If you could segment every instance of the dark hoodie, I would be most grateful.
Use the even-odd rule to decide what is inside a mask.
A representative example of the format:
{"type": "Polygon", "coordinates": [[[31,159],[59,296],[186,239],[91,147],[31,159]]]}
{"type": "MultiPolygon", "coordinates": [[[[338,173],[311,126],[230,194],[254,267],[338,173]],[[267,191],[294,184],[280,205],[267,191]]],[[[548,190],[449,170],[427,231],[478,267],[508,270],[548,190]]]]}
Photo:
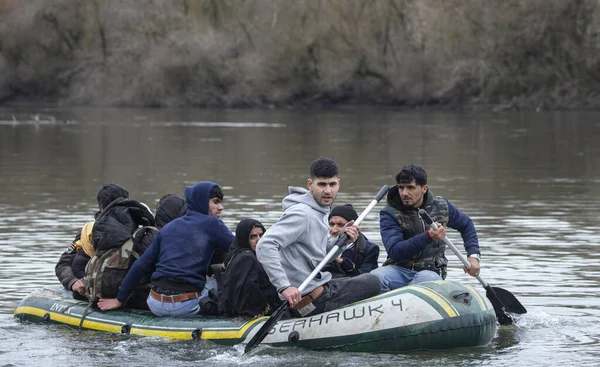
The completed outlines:
{"type": "Polygon", "coordinates": [[[160,199],[157,205],[155,217],[155,222],[157,227],[160,228],[164,227],[166,224],[175,219],[181,217],[185,214],[187,210],[187,206],[184,198],[178,195],[174,194],[167,194],[160,199]]]}
{"type": "Polygon", "coordinates": [[[145,274],[152,273],[151,280],[154,283],[163,279],[168,279],[181,284],[181,289],[170,289],[183,292],[192,291],[202,291],[206,281],[206,274],[212,255],[216,248],[221,248],[227,252],[234,237],[232,233],[219,218],[208,215],[208,208],[211,190],[218,185],[211,182],[199,182],[194,185],[185,187],[185,195],[187,210],[185,215],[168,223],[161,229],[148,249],[134,264],[128,273],[122,284],[117,299],[123,302],[145,274]]]}
{"type": "Polygon", "coordinates": [[[243,316],[252,317],[262,314],[269,314],[280,305],[279,297],[275,288],[270,282],[262,266],[258,261],[255,254],[251,249],[249,239],[252,229],[258,227],[265,230],[264,226],[257,220],[245,218],[236,226],[236,236],[225,258],[223,271],[220,278],[219,287],[219,302],[221,311],[228,316],[243,316]]]}

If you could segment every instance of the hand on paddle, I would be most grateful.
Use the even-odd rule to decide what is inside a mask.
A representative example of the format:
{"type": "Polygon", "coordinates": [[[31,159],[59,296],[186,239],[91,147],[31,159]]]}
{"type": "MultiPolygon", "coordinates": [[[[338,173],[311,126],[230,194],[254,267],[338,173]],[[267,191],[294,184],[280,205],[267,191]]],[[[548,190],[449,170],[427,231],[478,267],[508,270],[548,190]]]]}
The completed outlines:
{"type": "Polygon", "coordinates": [[[297,303],[300,302],[301,298],[302,298],[301,293],[298,288],[291,286],[289,286],[280,293],[285,297],[285,299],[288,301],[290,308],[294,308],[297,303]]]}
{"type": "Polygon", "coordinates": [[[106,311],[115,309],[119,308],[123,305],[122,304],[117,298],[112,298],[114,299],[101,299],[97,302],[98,308],[102,310],[102,311],[106,311]]]}
{"type": "Polygon", "coordinates": [[[432,228],[428,229],[428,233],[431,240],[434,241],[443,241],[446,235],[446,230],[444,226],[440,223],[436,222],[437,228],[435,229],[432,228]]]}
{"type": "Polygon", "coordinates": [[[347,222],[342,229],[347,235],[348,236],[348,240],[346,240],[345,244],[349,244],[355,242],[357,239],[360,231],[360,227],[356,225],[354,225],[354,220],[347,222]]]}
{"type": "Polygon", "coordinates": [[[479,260],[475,258],[470,257],[466,260],[468,260],[472,268],[468,269],[465,267],[467,266],[463,267],[464,272],[474,277],[478,276],[480,272],[480,262],[479,260]]]}

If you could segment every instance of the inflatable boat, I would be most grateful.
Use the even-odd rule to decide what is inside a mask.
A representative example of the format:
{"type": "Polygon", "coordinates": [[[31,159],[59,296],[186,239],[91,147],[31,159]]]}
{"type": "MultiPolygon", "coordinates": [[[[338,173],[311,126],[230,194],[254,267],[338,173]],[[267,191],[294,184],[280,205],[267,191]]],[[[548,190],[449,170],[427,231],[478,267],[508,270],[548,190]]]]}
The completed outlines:
{"type": "MultiPolygon", "coordinates": [[[[297,347],[314,350],[335,350],[357,352],[395,353],[421,349],[446,349],[484,345],[489,343],[495,335],[497,324],[496,315],[490,302],[471,287],[455,281],[433,281],[405,287],[358,302],[336,310],[308,317],[279,320],[260,344],[278,347],[297,347]]],[[[134,335],[182,339],[201,339],[224,345],[246,344],[269,317],[259,317],[251,320],[218,316],[158,317],[147,311],[124,309],[104,312],[94,308],[88,308],[88,302],[73,299],[71,293],[58,286],[43,288],[33,292],[22,300],[14,312],[14,317],[24,322],[52,323],[93,330],[134,335]]]]}

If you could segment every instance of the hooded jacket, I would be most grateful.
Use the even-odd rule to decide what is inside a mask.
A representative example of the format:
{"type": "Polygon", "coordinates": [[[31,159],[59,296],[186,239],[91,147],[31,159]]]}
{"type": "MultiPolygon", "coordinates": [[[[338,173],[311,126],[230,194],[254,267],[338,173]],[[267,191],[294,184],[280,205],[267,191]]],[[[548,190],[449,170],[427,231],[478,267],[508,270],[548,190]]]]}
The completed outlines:
{"type": "Polygon", "coordinates": [[[211,190],[217,185],[211,182],[199,182],[185,188],[185,197],[187,208],[185,215],[168,223],[158,232],[149,248],[132,266],[121,286],[117,299],[122,302],[127,298],[141,278],[146,274],[152,273],[151,279],[153,283],[166,278],[181,283],[185,288],[181,291],[202,291],[206,281],[206,274],[212,255],[216,248],[222,248],[225,252],[229,249],[234,237],[232,233],[218,217],[208,216],[208,208],[211,190]]]}
{"type": "MultiPolygon", "coordinates": [[[[283,200],[284,213],[276,223],[268,229],[257,245],[257,257],[263,266],[271,282],[279,292],[290,286],[299,287],[326,255],[330,246],[328,239],[328,215],[330,210],[330,206],[322,206],[316,202],[311,192],[306,189],[298,187],[288,187],[289,194],[283,200]]],[[[310,281],[303,293],[306,294],[331,280],[331,272],[320,272],[315,278],[310,281]]]]}
{"type": "Polygon", "coordinates": [[[164,227],[166,224],[175,219],[181,217],[185,214],[187,210],[187,206],[184,198],[178,195],[174,194],[169,194],[164,196],[160,199],[156,209],[155,220],[156,226],[160,228],[164,227]]]}
{"type": "Polygon", "coordinates": [[[219,285],[219,305],[222,312],[228,316],[241,316],[254,317],[258,315],[267,314],[279,307],[280,303],[278,294],[250,246],[249,239],[252,229],[258,227],[265,230],[263,225],[259,221],[246,218],[239,222],[236,228],[236,236],[225,258],[223,269],[221,273],[219,285]]]}

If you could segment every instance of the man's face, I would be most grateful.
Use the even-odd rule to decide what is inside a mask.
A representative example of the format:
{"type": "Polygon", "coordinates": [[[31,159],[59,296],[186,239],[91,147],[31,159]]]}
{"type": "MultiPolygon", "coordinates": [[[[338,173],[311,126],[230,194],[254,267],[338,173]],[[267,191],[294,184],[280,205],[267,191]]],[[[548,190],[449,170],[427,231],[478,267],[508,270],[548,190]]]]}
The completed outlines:
{"type": "Polygon", "coordinates": [[[308,179],[307,183],[308,187],[316,201],[323,206],[331,206],[336,196],[339,189],[339,177],[326,178],[322,178],[318,177],[314,179],[308,179]]]}
{"type": "Polygon", "coordinates": [[[332,216],[329,220],[329,232],[332,238],[333,237],[337,237],[341,235],[342,233],[342,229],[345,224],[349,221],[340,216],[332,216]]]}
{"type": "Polygon", "coordinates": [[[209,201],[208,215],[211,216],[220,217],[221,213],[224,209],[221,200],[217,198],[210,198],[209,201]]]}
{"type": "Polygon", "coordinates": [[[402,201],[405,206],[411,206],[417,208],[421,206],[423,202],[424,196],[428,189],[428,185],[421,186],[416,184],[414,179],[409,183],[401,183],[397,184],[400,197],[402,201]]]}

